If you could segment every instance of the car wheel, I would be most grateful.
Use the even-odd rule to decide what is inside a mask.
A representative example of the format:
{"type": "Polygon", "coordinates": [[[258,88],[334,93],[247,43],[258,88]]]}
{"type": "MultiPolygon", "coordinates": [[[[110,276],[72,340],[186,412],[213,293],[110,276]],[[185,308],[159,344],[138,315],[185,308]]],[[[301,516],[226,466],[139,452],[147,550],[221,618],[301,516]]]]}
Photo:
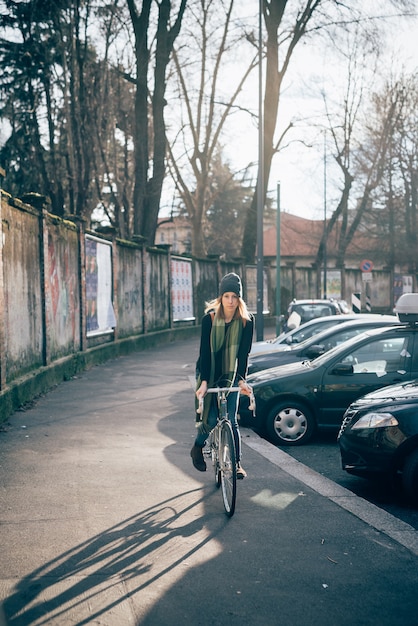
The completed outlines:
{"type": "Polygon", "coordinates": [[[414,450],[406,459],[402,474],[402,480],[403,488],[407,497],[410,502],[416,505],[418,504],[418,450],[414,450]]]}
{"type": "Polygon", "coordinates": [[[270,440],[277,445],[284,446],[292,446],[301,445],[307,443],[314,433],[315,427],[315,421],[310,411],[301,404],[290,402],[285,403],[283,402],[276,405],[273,410],[269,413],[267,420],[267,430],[270,440]]]}

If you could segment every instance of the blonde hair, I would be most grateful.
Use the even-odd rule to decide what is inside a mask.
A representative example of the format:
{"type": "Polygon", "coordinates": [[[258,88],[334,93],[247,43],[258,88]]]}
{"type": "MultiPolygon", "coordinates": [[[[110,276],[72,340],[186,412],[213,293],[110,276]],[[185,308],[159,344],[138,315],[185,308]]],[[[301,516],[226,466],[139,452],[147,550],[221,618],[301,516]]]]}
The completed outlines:
{"type": "MultiPolygon", "coordinates": [[[[222,294],[216,298],[210,301],[205,303],[205,307],[204,312],[207,313],[210,311],[214,311],[215,315],[219,315],[221,318],[225,319],[225,315],[224,310],[222,304],[222,294]]],[[[250,320],[251,317],[246,304],[244,300],[240,297],[238,297],[238,305],[234,315],[234,319],[250,320]]]]}

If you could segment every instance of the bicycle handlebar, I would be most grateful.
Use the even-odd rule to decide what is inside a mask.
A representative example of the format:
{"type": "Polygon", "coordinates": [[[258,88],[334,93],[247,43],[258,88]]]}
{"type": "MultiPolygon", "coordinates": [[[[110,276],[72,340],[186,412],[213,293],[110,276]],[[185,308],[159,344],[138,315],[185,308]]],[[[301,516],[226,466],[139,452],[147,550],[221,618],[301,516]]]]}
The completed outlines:
{"type": "Polygon", "coordinates": [[[240,392],[241,388],[238,386],[236,387],[218,387],[208,388],[206,392],[207,393],[213,393],[232,392],[240,392]]]}
{"type": "MultiPolygon", "coordinates": [[[[242,392],[241,387],[214,387],[207,389],[206,393],[215,393],[219,394],[225,392],[242,392]]],[[[250,397],[249,410],[255,414],[255,409],[256,407],[255,402],[255,398],[253,392],[251,391],[250,397]]],[[[200,397],[199,402],[199,406],[196,413],[201,414],[203,410],[204,399],[200,397]]],[[[242,394],[245,395],[247,394],[242,394]]]]}

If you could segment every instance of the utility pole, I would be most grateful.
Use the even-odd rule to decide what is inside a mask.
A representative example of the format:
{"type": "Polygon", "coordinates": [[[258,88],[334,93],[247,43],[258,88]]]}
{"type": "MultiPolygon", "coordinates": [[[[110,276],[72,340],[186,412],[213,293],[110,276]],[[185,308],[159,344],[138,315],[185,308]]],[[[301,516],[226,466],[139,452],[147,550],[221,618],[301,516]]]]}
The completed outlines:
{"type": "Polygon", "coordinates": [[[327,207],[327,194],[326,163],[327,156],[326,143],[326,130],[324,130],[324,187],[323,191],[324,199],[324,239],[323,260],[324,264],[323,273],[323,287],[324,299],[327,299],[327,229],[326,225],[327,207]]]}
{"type": "Polygon", "coordinates": [[[280,265],[281,255],[281,223],[280,190],[280,183],[277,183],[277,204],[276,227],[276,335],[279,335],[281,330],[281,323],[280,325],[281,317],[281,269],[280,265]]]}
{"type": "Polygon", "coordinates": [[[262,83],[262,16],[263,0],[259,0],[259,48],[258,52],[259,70],[259,112],[258,155],[259,159],[258,168],[257,195],[257,304],[256,333],[257,341],[262,341],[264,337],[263,300],[264,267],[263,260],[263,219],[264,197],[264,135],[263,112],[262,83]]]}

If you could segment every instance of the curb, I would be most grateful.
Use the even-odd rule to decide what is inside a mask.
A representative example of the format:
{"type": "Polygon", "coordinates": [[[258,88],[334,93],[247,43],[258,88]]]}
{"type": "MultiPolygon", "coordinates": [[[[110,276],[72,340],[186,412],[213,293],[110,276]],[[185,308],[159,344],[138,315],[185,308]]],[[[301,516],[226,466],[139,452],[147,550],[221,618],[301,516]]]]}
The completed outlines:
{"type": "Polygon", "coordinates": [[[351,513],[378,531],[383,533],[410,551],[418,557],[418,532],[413,527],[380,508],[311,469],[272,444],[263,439],[251,430],[241,427],[246,436],[242,439],[243,443],[255,451],[287,473],[321,495],[329,499],[342,508],[351,513]]]}

